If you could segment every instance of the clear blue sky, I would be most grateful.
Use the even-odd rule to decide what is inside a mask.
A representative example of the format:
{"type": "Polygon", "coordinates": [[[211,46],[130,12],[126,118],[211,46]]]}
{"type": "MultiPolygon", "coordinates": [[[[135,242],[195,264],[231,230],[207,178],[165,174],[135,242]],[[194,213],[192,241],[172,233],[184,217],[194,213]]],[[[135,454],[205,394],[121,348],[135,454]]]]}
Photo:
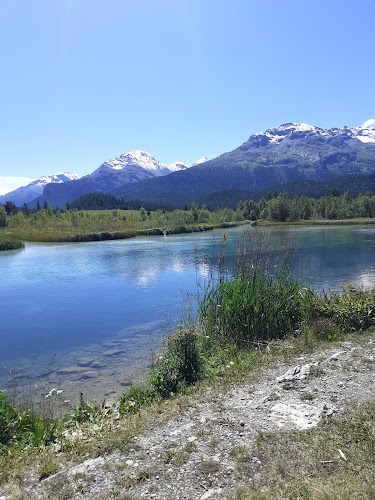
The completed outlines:
{"type": "Polygon", "coordinates": [[[205,155],[211,158],[240,145],[253,133],[287,122],[302,122],[323,127],[359,126],[375,116],[375,0],[283,0],[102,0],[0,0],[1,75],[0,176],[36,178],[62,171],[70,171],[82,175],[90,173],[105,160],[135,149],[146,150],[163,162],[183,161],[190,163],[205,155]]]}

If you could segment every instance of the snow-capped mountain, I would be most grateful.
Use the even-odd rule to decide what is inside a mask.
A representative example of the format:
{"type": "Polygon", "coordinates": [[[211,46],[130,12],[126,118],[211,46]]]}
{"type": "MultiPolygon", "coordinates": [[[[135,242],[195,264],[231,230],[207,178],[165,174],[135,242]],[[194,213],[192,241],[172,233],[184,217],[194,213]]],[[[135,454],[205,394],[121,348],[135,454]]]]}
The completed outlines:
{"type": "Polygon", "coordinates": [[[172,164],[164,164],[159,161],[149,153],[144,151],[137,150],[122,154],[117,158],[106,161],[91,174],[85,178],[96,185],[100,190],[107,192],[125,184],[136,182],[154,177],[163,176],[173,172],[189,168],[189,165],[181,162],[176,162],[172,164]]]}
{"type": "MultiPolygon", "coordinates": [[[[301,180],[310,180],[319,181],[341,176],[356,174],[360,175],[375,173],[375,128],[371,126],[333,128],[325,129],[302,123],[287,123],[259,133],[252,134],[247,141],[232,151],[183,171],[173,173],[164,178],[156,179],[122,188],[113,193],[117,196],[154,202],[161,199],[169,204],[182,207],[194,201],[198,203],[209,194],[224,190],[245,190],[251,192],[279,186],[283,184],[301,180]]],[[[371,119],[366,124],[374,124],[371,119]]]]}
{"type": "MultiPolygon", "coordinates": [[[[87,193],[94,192],[100,192],[111,193],[122,186],[157,177],[163,176],[175,172],[187,169],[196,164],[191,165],[181,162],[177,162],[170,164],[163,164],[148,152],[135,150],[106,161],[90,174],[68,185],[49,185],[44,189],[43,193],[38,200],[41,203],[47,201],[53,206],[63,206],[68,201],[72,201],[87,193]]],[[[199,162],[203,162],[202,158],[199,162]]]]}
{"type": "Polygon", "coordinates": [[[17,206],[21,206],[25,203],[28,203],[41,195],[44,189],[47,184],[60,184],[79,179],[79,175],[66,172],[62,172],[49,176],[43,176],[25,186],[23,186],[4,195],[0,196],[0,204],[4,203],[9,200],[16,204],[17,206]]]}
{"type": "Polygon", "coordinates": [[[111,172],[115,174],[121,184],[124,176],[130,178],[130,182],[156,176],[165,175],[173,171],[181,170],[190,167],[186,164],[181,162],[176,162],[172,164],[164,164],[159,161],[149,153],[144,151],[137,150],[122,154],[117,158],[106,161],[89,176],[92,178],[96,178],[111,172]]]}
{"type": "Polygon", "coordinates": [[[324,140],[335,137],[347,139],[350,138],[355,138],[364,143],[375,143],[375,127],[363,127],[347,128],[349,127],[324,129],[302,123],[288,123],[283,125],[269,129],[264,132],[256,133],[250,137],[248,143],[252,138],[255,142],[258,138],[264,142],[260,145],[267,145],[267,141],[270,143],[280,143],[286,139],[292,140],[304,138],[305,139],[311,138],[315,136],[324,140]]]}

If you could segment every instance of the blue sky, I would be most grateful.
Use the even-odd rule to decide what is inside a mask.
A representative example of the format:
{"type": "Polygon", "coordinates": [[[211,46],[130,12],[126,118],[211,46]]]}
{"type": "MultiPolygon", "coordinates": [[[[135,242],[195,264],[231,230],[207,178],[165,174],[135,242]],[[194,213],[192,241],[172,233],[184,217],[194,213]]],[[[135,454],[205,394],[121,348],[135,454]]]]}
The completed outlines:
{"type": "Polygon", "coordinates": [[[31,178],[67,171],[84,175],[91,172],[105,160],[135,149],[146,150],[163,162],[183,161],[190,163],[204,155],[212,158],[237,147],[253,133],[287,122],[303,122],[323,127],[358,126],[375,117],[375,0],[309,0],[141,0],[0,0],[1,78],[0,193],[9,188],[10,178],[14,189],[18,177],[31,178]]]}

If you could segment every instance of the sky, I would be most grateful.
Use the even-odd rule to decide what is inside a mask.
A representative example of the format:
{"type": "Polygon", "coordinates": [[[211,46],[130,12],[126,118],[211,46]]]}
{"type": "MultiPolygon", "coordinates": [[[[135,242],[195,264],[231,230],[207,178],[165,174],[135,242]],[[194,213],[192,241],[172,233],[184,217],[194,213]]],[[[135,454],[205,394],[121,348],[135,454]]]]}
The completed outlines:
{"type": "Polygon", "coordinates": [[[250,135],[287,122],[302,122],[326,128],[361,125],[375,119],[375,0],[283,0],[136,0],[0,0],[0,195],[41,176],[64,171],[87,175],[106,160],[136,149],[148,151],[164,164],[179,161],[191,163],[203,156],[213,158],[242,144],[250,135]]]}

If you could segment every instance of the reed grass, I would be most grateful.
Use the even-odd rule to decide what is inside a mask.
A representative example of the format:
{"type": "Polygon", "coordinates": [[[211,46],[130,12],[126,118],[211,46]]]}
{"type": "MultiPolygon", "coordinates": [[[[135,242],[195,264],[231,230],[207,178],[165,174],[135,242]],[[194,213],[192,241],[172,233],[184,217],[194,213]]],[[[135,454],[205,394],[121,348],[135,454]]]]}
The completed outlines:
{"type": "Polygon", "coordinates": [[[221,254],[218,275],[212,276],[208,283],[202,287],[198,298],[199,312],[199,320],[210,340],[221,345],[232,344],[240,347],[275,339],[281,339],[293,333],[300,321],[307,321],[311,314],[314,294],[301,281],[293,282],[292,273],[297,247],[293,241],[284,239],[277,244],[260,230],[248,234],[246,239],[238,244],[235,271],[230,275],[226,272],[225,259],[225,251],[221,254]]]}

